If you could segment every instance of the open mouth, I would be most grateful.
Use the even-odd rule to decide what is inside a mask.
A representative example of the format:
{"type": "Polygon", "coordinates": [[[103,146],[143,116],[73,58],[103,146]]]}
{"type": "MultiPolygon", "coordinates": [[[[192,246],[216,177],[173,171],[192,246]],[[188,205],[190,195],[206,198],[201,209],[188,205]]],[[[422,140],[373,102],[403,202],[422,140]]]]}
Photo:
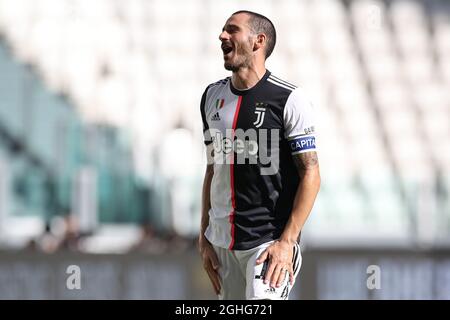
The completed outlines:
{"type": "Polygon", "coordinates": [[[223,43],[225,44],[222,44],[221,48],[223,52],[224,55],[226,55],[233,51],[233,49],[232,45],[228,43],[223,43]]]}

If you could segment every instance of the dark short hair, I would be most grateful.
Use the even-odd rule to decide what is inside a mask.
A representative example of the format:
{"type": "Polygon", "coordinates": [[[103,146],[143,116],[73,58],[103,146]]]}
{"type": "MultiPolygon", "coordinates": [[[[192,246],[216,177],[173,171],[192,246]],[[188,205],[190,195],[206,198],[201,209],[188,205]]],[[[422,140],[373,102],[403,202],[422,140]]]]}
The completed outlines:
{"type": "Polygon", "coordinates": [[[260,14],[250,11],[245,10],[241,10],[231,14],[234,15],[244,13],[250,16],[249,22],[249,26],[254,33],[264,33],[267,38],[267,44],[265,54],[266,60],[272,53],[276,43],[276,31],[274,26],[272,22],[266,17],[260,14]]]}

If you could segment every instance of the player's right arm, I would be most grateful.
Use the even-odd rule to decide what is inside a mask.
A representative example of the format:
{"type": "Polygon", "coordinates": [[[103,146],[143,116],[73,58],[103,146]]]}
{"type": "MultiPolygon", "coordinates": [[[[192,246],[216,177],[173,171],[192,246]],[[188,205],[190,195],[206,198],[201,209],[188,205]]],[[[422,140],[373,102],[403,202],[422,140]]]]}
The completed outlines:
{"type": "Polygon", "coordinates": [[[218,272],[219,264],[217,256],[215,251],[211,244],[204,235],[209,223],[209,209],[211,208],[210,199],[210,194],[211,184],[212,178],[214,173],[213,164],[208,164],[206,169],[203,183],[202,194],[201,224],[199,239],[198,243],[199,247],[200,254],[202,259],[204,269],[205,269],[210,279],[216,294],[219,294],[221,289],[220,282],[220,277],[218,272]]]}
{"type": "Polygon", "coordinates": [[[200,233],[198,241],[198,245],[204,268],[210,279],[216,294],[219,294],[221,289],[220,278],[218,271],[219,267],[219,262],[215,251],[212,245],[205,236],[205,232],[209,224],[209,211],[211,207],[210,194],[212,178],[213,178],[214,172],[213,162],[211,157],[213,150],[213,146],[211,138],[209,134],[209,127],[206,118],[205,108],[207,88],[202,96],[200,107],[203,125],[203,130],[207,154],[207,165],[203,182],[202,193],[201,220],[200,233]]]}

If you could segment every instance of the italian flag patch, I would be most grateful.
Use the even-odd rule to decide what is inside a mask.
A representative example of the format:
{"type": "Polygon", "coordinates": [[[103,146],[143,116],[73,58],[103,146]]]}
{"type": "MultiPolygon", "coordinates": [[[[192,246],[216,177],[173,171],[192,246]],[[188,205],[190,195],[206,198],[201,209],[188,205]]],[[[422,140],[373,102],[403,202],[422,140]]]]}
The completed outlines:
{"type": "Polygon", "coordinates": [[[216,109],[221,109],[224,105],[224,99],[217,99],[216,102],[216,109]]]}

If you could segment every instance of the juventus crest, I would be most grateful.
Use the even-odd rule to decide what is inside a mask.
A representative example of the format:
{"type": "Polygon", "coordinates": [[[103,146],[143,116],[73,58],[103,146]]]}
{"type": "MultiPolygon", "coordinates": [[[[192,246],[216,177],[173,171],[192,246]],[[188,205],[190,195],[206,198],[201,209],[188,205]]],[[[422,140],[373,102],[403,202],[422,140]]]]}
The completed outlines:
{"type": "Polygon", "coordinates": [[[255,113],[257,116],[256,121],[252,123],[255,125],[256,128],[262,127],[260,126],[263,124],[266,110],[267,104],[263,103],[256,103],[255,109],[255,113]]]}

